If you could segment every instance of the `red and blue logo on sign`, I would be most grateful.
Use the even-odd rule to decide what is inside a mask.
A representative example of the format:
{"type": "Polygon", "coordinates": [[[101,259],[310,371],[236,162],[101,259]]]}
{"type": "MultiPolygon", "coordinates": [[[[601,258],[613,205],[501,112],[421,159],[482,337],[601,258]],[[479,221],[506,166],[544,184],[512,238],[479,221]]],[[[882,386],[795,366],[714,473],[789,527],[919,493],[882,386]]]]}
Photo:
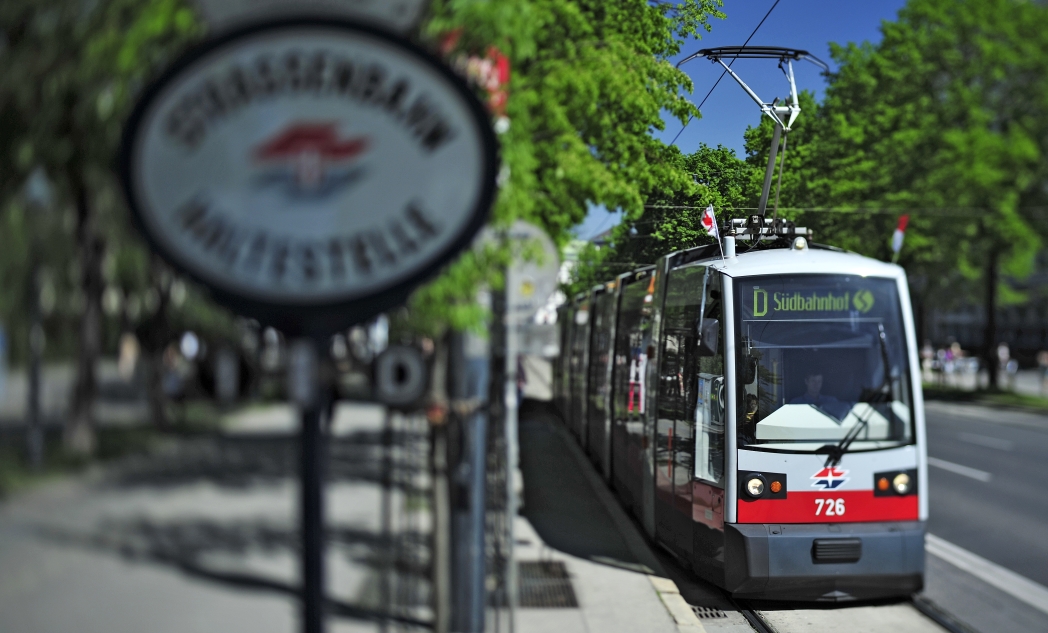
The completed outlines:
{"type": "Polygon", "coordinates": [[[848,470],[832,467],[828,467],[822,469],[810,478],[813,480],[812,487],[819,488],[826,490],[835,489],[850,479],[847,476],[848,470]]]}
{"type": "Polygon", "coordinates": [[[253,156],[256,163],[263,167],[263,171],[256,177],[256,183],[262,187],[276,187],[290,198],[323,198],[360,179],[364,173],[364,169],[359,163],[359,157],[370,148],[366,137],[340,138],[336,123],[307,123],[299,122],[290,125],[254,149],[253,156]]]}

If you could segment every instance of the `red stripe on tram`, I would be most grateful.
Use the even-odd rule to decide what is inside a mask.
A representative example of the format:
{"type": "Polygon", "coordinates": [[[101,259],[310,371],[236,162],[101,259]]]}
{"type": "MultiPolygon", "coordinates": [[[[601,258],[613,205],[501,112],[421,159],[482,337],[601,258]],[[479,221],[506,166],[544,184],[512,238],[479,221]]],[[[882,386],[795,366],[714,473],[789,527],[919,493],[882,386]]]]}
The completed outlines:
{"type": "Polygon", "coordinates": [[[919,511],[917,495],[899,496],[874,496],[873,490],[847,491],[788,491],[786,499],[739,500],[737,510],[738,523],[830,523],[917,520],[919,511]]]}

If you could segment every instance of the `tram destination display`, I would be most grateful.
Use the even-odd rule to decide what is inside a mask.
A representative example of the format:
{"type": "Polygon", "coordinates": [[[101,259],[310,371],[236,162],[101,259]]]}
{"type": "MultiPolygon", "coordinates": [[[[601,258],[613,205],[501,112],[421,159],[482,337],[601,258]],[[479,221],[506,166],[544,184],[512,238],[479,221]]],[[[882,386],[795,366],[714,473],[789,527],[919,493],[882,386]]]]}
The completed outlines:
{"type": "Polygon", "coordinates": [[[216,299],[236,311],[293,334],[323,334],[366,319],[403,302],[409,292],[465,246],[484,223],[494,194],[498,152],[488,116],[465,82],[438,60],[406,40],[372,26],[339,19],[299,18],[252,25],[227,33],[187,53],[148,89],[125,127],[120,174],[137,227],[168,262],[211,289],[216,299]]]}

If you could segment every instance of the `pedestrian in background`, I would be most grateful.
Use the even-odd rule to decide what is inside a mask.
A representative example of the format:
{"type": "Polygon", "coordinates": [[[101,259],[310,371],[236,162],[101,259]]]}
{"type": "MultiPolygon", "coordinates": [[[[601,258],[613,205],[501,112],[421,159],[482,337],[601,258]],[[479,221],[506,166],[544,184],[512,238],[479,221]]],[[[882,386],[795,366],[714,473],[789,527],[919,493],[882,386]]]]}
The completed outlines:
{"type": "Polygon", "coordinates": [[[1048,350],[1042,350],[1037,354],[1037,359],[1041,374],[1041,380],[1040,391],[1042,396],[1048,395],[1048,350]]]}
{"type": "MultiPolygon", "coordinates": [[[[1010,349],[1007,343],[1003,343],[998,344],[997,351],[998,361],[999,361],[997,369],[999,378],[1001,371],[1005,371],[1007,376],[1009,374],[1010,349]]],[[[1012,389],[1015,385],[1011,385],[1012,389]]]]}
{"type": "Polygon", "coordinates": [[[0,402],[3,402],[5,394],[7,373],[7,344],[5,331],[2,325],[0,325],[0,402]]]}

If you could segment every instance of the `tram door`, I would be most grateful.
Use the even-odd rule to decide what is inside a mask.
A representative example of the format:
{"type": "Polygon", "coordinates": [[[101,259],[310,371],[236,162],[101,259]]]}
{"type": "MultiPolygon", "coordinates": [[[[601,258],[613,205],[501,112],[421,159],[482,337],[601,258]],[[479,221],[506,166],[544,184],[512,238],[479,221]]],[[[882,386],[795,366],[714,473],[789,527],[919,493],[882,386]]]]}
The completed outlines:
{"type": "Polygon", "coordinates": [[[613,386],[612,459],[613,485],[626,506],[638,517],[643,517],[643,487],[644,454],[647,444],[644,433],[648,352],[651,344],[652,288],[652,271],[648,270],[623,280],[615,336],[613,386]]]}
{"type": "Polygon", "coordinates": [[[723,471],[724,437],[722,394],[724,378],[723,341],[718,339],[716,353],[703,352],[699,345],[699,329],[705,320],[714,319],[723,324],[720,274],[704,267],[694,266],[671,271],[667,280],[660,341],[659,389],[656,408],[656,532],[660,539],[684,556],[706,559],[723,547],[723,471]],[[720,531],[710,530],[719,522],[720,531]]]}
{"type": "Polygon", "coordinates": [[[612,387],[610,380],[611,358],[613,351],[617,298],[617,294],[612,288],[602,288],[594,292],[590,315],[590,335],[587,392],[588,397],[587,420],[587,443],[588,451],[606,480],[610,480],[611,473],[610,440],[610,422],[609,399],[612,387]]]}
{"type": "Polygon", "coordinates": [[[587,413],[587,387],[586,383],[587,371],[589,332],[588,326],[589,320],[589,302],[588,297],[583,296],[576,299],[571,338],[572,342],[571,354],[568,367],[570,374],[570,411],[568,415],[569,427],[578,438],[581,444],[585,447],[585,417],[587,413]]]}

